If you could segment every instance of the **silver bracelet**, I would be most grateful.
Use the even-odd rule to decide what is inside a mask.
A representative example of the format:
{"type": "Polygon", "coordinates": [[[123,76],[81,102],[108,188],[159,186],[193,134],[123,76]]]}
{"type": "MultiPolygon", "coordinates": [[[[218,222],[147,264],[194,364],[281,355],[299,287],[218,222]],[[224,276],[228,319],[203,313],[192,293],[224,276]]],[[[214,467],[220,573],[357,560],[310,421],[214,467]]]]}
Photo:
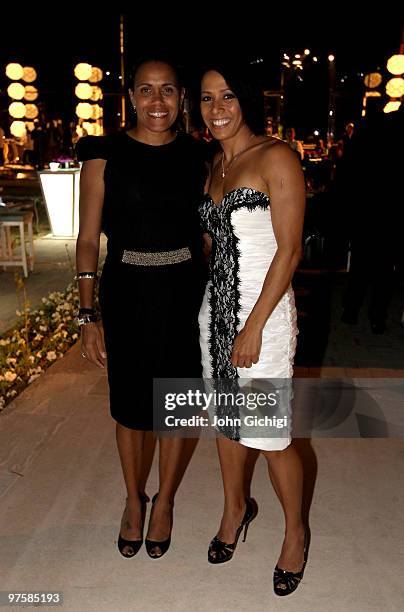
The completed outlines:
{"type": "Polygon", "coordinates": [[[85,279],[92,279],[96,280],[97,278],[97,273],[93,272],[78,272],[74,278],[76,281],[84,278],[85,279]]]}
{"type": "Polygon", "coordinates": [[[83,314],[77,317],[77,325],[80,327],[89,323],[94,323],[97,321],[97,317],[94,315],[87,314],[83,314]]]}

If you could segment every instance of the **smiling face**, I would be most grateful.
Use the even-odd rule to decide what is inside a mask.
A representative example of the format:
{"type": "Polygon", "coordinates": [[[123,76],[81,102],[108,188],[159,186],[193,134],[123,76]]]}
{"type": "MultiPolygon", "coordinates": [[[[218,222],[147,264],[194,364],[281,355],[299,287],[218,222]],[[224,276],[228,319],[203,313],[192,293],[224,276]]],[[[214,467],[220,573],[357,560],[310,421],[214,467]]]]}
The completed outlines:
{"type": "Polygon", "coordinates": [[[171,130],[176,120],[184,93],[179,87],[174,69],[166,63],[157,61],[150,61],[140,65],[135,75],[134,88],[130,93],[131,102],[136,107],[137,119],[136,132],[140,135],[164,133],[171,130]]]}
{"type": "Polygon", "coordinates": [[[211,70],[205,73],[202,79],[201,88],[201,112],[203,120],[214,138],[222,141],[235,136],[246,125],[243,119],[242,111],[240,105],[236,96],[229,87],[224,78],[219,72],[211,70]]]}

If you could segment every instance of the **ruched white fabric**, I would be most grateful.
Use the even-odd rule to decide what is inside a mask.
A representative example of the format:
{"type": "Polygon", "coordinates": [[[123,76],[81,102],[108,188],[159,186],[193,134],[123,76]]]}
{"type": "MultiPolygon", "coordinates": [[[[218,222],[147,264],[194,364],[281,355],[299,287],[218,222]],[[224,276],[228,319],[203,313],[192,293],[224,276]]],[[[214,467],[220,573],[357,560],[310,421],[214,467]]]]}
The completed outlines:
{"type": "MultiPolygon", "coordinates": [[[[223,240],[226,230],[233,234],[228,241],[228,248],[233,248],[235,256],[234,265],[236,270],[237,302],[234,306],[237,312],[236,334],[242,329],[261,292],[266,275],[277,250],[277,244],[272,225],[269,197],[264,193],[248,188],[239,188],[227,194],[220,204],[215,205],[208,195],[200,208],[201,217],[214,240],[223,240]],[[221,230],[216,232],[215,223],[221,230]]],[[[295,303],[293,289],[289,286],[270,316],[263,331],[262,346],[259,361],[250,368],[237,368],[237,375],[242,379],[260,378],[271,379],[291,378],[293,374],[293,363],[296,347],[296,337],[298,333],[295,303]]],[[[217,375],[211,363],[217,349],[211,339],[212,327],[212,285],[215,281],[215,274],[207,285],[199,316],[200,340],[204,378],[213,378],[217,375]]],[[[288,429],[282,432],[282,437],[267,437],[257,438],[244,435],[248,432],[242,426],[240,430],[240,443],[246,446],[263,450],[283,450],[291,443],[290,427],[291,417],[289,405],[288,412],[288,429]]],[[[221,298],[220,292],[216,291],[214,309],[221,298]]],[[[212,251],[219,257],[221,252],[219,248],[212,251]]]]}

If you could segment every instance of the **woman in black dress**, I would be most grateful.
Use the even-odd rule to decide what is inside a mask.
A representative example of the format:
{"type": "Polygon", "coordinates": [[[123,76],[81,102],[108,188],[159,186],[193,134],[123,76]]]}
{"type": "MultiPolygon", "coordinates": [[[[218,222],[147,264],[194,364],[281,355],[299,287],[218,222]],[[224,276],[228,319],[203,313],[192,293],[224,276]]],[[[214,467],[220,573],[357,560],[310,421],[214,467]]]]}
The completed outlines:
{"type": "MultiPolygon", "coordinates": [[[[81,307],[80,316],[83,356],[102,368],[107,356],[111,414],[116,422],[116,439],[127,491],[127,499],[118,541],[119,550],[126,558],[135,555],[143,542],[143,525],[147,498],[142,490],[141,472],[145,433],[153,429],[153,378],[201,377],[201,369],[197,315],[203,292],[201,240],[197,208],[203,189],[205,169],[199,145],[191,136],[176,131],[175,127],[184,92],[179,83],[177,72],[168,61],[150,58],[138,64],[134,72],[133,89],[128,92],[138,121],[132,130],[103,137],[84,137],[77,143],[78,158],[84,162],[81,173],[80,231],[77,243],[77,265],[81,307]],[[105,341],[105,346],[91,309],[101,230],[108,237],[108,252],[100,281],[99,294],[105,341]]],[[[155,559],[163,555],[170,544],[173,502],[181,469],[185,440],[179,437],[162,437],[159,443],[159,494],[155,496],[146,541],[147,552],[155,559]]]]}

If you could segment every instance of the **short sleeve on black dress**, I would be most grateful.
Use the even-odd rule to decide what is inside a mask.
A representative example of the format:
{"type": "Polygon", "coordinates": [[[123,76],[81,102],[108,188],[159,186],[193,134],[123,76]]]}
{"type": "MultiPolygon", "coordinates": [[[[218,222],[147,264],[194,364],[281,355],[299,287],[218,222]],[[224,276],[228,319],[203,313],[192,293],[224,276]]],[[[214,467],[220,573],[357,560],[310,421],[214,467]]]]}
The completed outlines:
{"type": "Polygon", "coordinates": [[[100,136],[84,136],[78,140],[75,147],[78,160],[83,162],[94,159],[99,159],[108,160],[108,152],[107,141],[106,137],[100,136]]]}

